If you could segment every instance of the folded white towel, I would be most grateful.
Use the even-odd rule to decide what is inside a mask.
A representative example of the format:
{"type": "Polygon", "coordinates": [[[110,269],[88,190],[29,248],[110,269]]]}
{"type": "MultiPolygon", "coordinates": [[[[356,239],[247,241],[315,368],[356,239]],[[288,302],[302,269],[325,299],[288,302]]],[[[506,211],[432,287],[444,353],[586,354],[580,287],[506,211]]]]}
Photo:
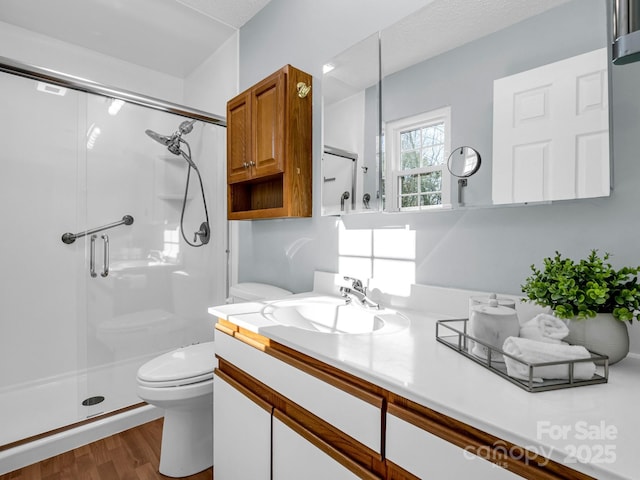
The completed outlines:
{"type": "MultiPolygon", "coordinates": [[[[508,337],[503,344],[503,351],[526,363],[539,363],[572,360],[590,358],[590,353],[582,346],[563,344],[556,344],[515,337],[508,337]]],[[[544,379],[569,379],[569,364],[533,367],[533,381],[540,382],[544,379]]],[[[505,355],[504,357],[508,375],[512,377],[525,380],[529,380],[529,370],[528,366],[505,355]]],[[[596,369],[594,362],[574,362],[573,379],[578,380],[592,379],[596,369]]]]}
{"type": "Polygon", "coordinates": [[[520,328],[520,337],[540,341],[551,343],[558,343],[569,334],[569,330],[565,322],[552,315],[541,313],[525,323],[520,328]]]}

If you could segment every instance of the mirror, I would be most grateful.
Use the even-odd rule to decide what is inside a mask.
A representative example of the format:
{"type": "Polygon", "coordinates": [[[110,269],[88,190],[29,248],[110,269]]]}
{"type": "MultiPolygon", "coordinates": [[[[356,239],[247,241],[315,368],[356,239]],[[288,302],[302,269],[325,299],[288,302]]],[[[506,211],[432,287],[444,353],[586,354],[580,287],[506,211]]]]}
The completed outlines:
{"type": "Polygon", "coordinates": [[[322,84],[323,100],[323,124],[324,146],[322,161],[322,215],[337,215],[359,212],[374,212],[379,210],[379,133],[379,35],[376,33],[324,63],[322,84]]]}
{"type": "Polygon", "coordinates": [[[475,207],[607,196],[610,190],[609,98],[607,44],[608,8],[605,0],[489,0],[481,3],[461,0],[434,0],[420,10],[380,33],[382,68],[382,121],[385,138],[384,209],[390,211],[475,207]],[[460,181],[447,168],[450,146],[472,145],[483,157],[483,166],[464,188],[464,202],[460,201],[460,181]]]}
{"type": "Polygon", "coordinates": [[[481,163],[481,155],[474,149],[467,146],[455,148],[451,153],[447,161],[447,167],[450,174],[458,178],[467,178],[473,175],[479,170],[481,163]]]}
{"type": "Polygon", "coordinates": [[[609,84],[608,34],[610,7],[606,0],[487,0],[479,3],[462,0],[433,0],[420,10],[348,50],[341,59],[348,58],[345,74],[323,75],[325,144],[358,153],[354,211],[393,211],[492,206],[607,196],[610,190],[609,84]],[[482,166],[464,186],[464,202],[455,199],[459,180],[446,166],[454,147],[469,145],[482,157],[482,166]],[[358,128],[360,147],[342,141],[339,135],[358,128]],[[357,98],[360,120],[338,108],[357,98]],[[362,193],[371,194],[373,208],[363,208],[362,193]],[[377,69],[381,67],[380,106],[374,103],[378,96],[377,69]],[[381,114],[380,130],[370,125],[381,114]],[[341,97],[333,92],[345,92],[341,97]]]}

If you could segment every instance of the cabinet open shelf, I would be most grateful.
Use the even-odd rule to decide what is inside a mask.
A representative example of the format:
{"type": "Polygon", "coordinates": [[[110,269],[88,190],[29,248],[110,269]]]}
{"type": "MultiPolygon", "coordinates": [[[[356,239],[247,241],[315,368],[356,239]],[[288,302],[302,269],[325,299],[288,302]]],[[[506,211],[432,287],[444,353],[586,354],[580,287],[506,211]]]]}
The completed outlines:
{"type": "Polygon", "coordinates": [[[282,210],[284,205],[284,176],[280,174],[273,177],[260,179],[252,182],[241,182],[229,185],[229,219],[254,218],[267,217],[272,215],[277,210],[282,210]]]}

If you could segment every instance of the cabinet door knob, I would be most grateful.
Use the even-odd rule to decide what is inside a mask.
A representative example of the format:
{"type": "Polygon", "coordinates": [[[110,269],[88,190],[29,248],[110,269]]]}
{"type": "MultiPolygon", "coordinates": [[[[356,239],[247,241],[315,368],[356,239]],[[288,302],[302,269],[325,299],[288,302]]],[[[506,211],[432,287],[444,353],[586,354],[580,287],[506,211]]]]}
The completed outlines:
{"type": "Polygon", "coordinates": [[[255,167],[256,165],[255,161],[251,161],[250,164],[250,166],[255,167]]]}
{"type": "Polygon", "coordinates": [[[249,163],[245,162],[243,164],[244,169],[245,168],[249,168],[249,163]]]}

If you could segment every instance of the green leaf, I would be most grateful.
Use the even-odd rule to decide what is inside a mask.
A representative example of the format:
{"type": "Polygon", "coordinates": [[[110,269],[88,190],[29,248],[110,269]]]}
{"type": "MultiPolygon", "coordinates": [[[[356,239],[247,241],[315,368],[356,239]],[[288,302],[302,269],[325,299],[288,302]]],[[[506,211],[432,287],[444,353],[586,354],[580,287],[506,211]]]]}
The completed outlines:
{"type": "Polygon", "coordinates": [[[608,262],[610,256],[609,252],[599,257],[597,250],[592,249],[587,257],[576,262],[568,258],[564,258],[557,250],[553,257],[544,258],[542,268],[538,269],[535,264],[530,265],[531,273],[521,286],[522,291],[528,299],[541,305],[551,307],[556,315],[561,318],[586,318],[593,317],[598,313],[613,313],[614,317],[624,321],[637,320],[640,313],[640,286],[638,282],[639,267],[623,267],[617,270],[608,262]]]}

